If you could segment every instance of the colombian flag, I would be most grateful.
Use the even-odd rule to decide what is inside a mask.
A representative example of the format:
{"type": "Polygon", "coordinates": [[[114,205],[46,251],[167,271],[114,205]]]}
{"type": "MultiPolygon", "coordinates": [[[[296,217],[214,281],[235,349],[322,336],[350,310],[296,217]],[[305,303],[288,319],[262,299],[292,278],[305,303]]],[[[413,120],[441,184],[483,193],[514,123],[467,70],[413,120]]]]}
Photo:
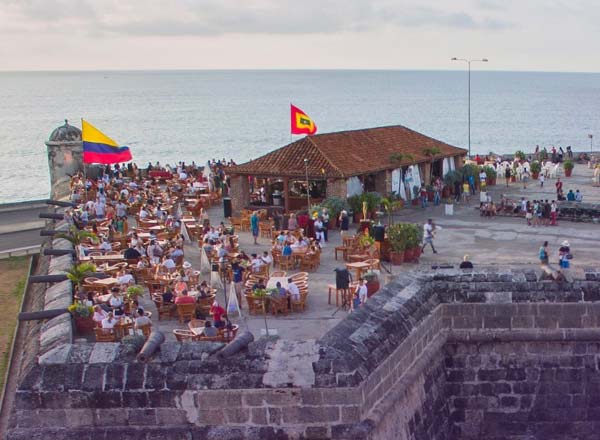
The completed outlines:
{"type": "Polygon", "coordinates": [[[132,156],[128,146],[120,146],[113,140],[101,132],[95,127],[86,121],[82,119],[83,163],[112,164],[132,161],[132,156]]]}
{"type": "Polygon", "coordinates": [[[291,134],[306,134],[311,135],[316,133],[317,129],[316,125],[309,116],[300,109],[291,104],[291,134]]]}

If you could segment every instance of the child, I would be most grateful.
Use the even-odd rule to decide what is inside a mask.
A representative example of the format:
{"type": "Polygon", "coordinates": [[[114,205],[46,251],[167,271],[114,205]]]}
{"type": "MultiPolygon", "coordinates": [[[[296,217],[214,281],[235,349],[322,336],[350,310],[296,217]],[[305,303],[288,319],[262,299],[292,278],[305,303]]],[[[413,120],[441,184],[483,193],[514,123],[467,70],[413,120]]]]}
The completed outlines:
{"type": "Polygon", "coordinates": [[[361,301],[358,290],[356,290],[353,295],[352,303],[351,307],[351,311],[354,311],[358,309],[361,305],[361,301]]]}

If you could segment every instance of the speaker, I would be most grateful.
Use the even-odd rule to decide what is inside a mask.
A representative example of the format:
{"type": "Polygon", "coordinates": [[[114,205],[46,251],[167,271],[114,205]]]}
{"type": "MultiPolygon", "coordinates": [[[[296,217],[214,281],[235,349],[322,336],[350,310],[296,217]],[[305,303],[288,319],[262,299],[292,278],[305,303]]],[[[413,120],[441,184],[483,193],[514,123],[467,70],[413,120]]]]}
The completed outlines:
{"type": "Polygon", "coordinates": [[[375,240],[379,242],[383,242],[384,241],[385,233],[385,227],[382,225],[374,225],[373,228],[373,235],[375,240]]]}
{"type": "Polygon", "coordinates": [[[227,218],[232,217],[232,205],[231,198],[227,197],[226,196],[223,200],[224,217],[227,218]]]}

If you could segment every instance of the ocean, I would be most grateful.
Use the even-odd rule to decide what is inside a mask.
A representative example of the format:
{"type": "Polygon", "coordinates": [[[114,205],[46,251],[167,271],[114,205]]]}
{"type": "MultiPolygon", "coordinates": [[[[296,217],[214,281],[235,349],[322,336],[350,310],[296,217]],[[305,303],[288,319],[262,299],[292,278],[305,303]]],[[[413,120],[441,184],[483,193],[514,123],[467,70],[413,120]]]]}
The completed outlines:
{"type": "MultiPolygon", "coordinates": [[[[130,146],[135,161],[143,166],[149,162],[174,163],[181,160],[203,163],[212,158],[233,158],[238,164],[290,143],[289,103],[294,103],[312,117],[321,133],[342,130],[400,124],[459,147],[467,148],[467,71],[307,71],[118,71],[88,72],[1,72],[0,77],[0,140],[3,150],[0,166],[0,203],[47,198],[49,191],[45,141],[53,129],[68,119],[72,125],[80,125],[80,118],[84,118],[121,144],[130,146]]],[[[600,134],[600,74],[473,71],[471,79],[471,144],[473,153],[512,153],[518,149],[532,151],[535,145],[572,145],[575,151],[590,151],[589,133],[600,134]]]]}

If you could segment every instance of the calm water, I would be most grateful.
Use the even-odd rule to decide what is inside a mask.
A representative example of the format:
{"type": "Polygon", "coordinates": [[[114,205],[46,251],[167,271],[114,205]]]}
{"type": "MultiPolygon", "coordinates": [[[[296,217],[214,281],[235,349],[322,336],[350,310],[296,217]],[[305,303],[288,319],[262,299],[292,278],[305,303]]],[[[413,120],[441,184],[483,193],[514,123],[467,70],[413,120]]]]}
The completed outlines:
{"type": "MultiPolygon", "coordinates": [[[[0,203],[48,197],[49,182],[44,141],[65,117],[77,125],[83,116],[120,143],[130,145],[136,162],[143,164],[150,160],[165,163],[180,160],[203,162],[214,157],[233,157],[238,163],[261,155],[289,142],[289,102],[293,102],[314,118],[321,132],[396,124],[401,124],[461,147],[467,147],[467,72],[427,71],[164,71],[158,72],[73,72],[0,73],[0,141],[3,151],[0,167],[0,203]]],[[[575,150],[589,148],[588,132],[600,135],[600,74],[472,72],[472,152],[513,152],[517,149],[531,149],[536,145],[572,145],[575,150]]]]}

